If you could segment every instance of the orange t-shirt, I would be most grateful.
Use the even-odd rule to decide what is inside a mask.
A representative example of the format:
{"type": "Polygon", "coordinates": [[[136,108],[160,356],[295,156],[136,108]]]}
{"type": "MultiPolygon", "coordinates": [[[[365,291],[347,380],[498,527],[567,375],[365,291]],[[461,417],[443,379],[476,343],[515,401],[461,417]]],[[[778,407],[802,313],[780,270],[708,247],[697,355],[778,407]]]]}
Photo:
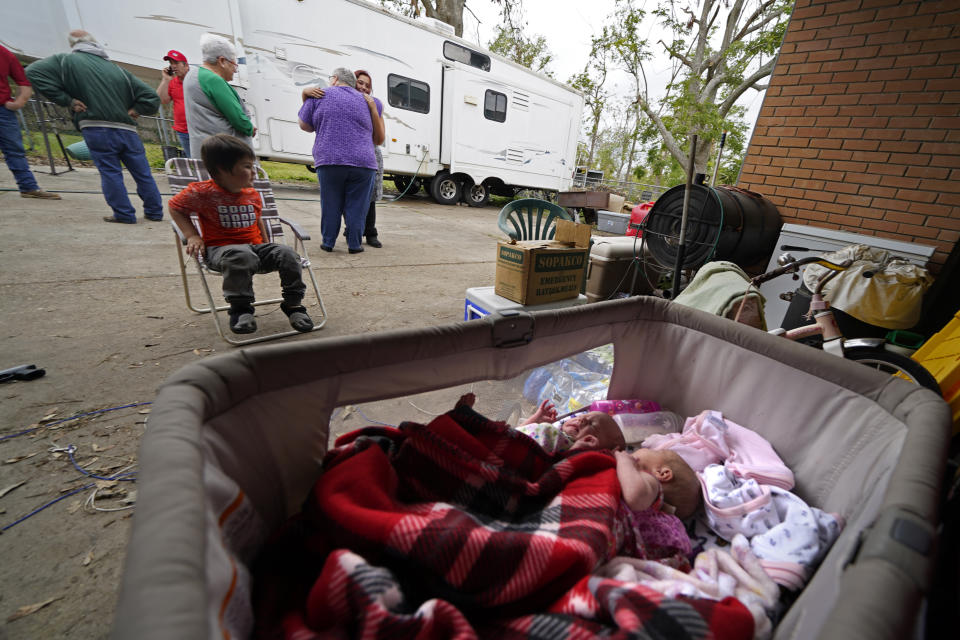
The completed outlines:
{"type": "Polygon", "coordinates": [[[234,244],[263,244],[259,223],[262,203],[259,193],[253,188],[246,188],[238,193],[231,193],[220,187],[212,179],[192,183],[169,201],[169,207],[185,213],[197,215],[203,240],[206,246],[220,246],[234,244]]]}

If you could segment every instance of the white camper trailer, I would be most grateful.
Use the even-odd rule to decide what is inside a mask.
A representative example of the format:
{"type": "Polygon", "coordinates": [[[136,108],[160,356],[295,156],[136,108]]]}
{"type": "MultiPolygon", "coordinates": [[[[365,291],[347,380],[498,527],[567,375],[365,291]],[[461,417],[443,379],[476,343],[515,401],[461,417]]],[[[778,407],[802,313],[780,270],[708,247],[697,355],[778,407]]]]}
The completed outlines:
{"type": "Polygon", "coordinates": [[[254,149],[261,158],[312,164],[312,135],[300,130],[296,121],[303,87],[325,85],[333,68],[366,69],[374,80],[374,95],[383,101],[387,136],[383,150],[385,174],[403,188],[415,178],[423,182],[437,201],[452,204],[462,199],[474,206],[484,206],[491,192],[511,196],[517,188],[564,190],[571,184],[583,99],[573,89],[457,38],[449,26],[434,20],[401,18],[363,0],[207,0],[198,3],[181,0],[37,0],[7,6],[0,30],[0,42],[22,57],[40,58],[66,49],[66,32],[80,27],[94,34],[115,61],[149,72],[163,67],[162,57],[169,48],[184,52],[192,64],[199,64],[199,37],[206,32],[220,33],[236,42],[242,59],[236,87],[249,106],[258,130],[254,149]]]}

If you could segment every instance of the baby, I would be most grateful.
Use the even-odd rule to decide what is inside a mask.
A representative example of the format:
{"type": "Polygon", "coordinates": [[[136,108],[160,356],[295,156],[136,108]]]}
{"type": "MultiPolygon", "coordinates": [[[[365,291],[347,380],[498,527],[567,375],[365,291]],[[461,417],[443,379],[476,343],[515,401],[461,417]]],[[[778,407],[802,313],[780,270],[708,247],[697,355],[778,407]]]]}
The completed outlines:
{"type": "Polygon", "coordinates": [[[581,414],[570,418],[556,427],[553,423],[556,419],[556,410],[549,401],[545,399],[534,414],[515,428],[534,439],[550,454],[571,450],[589,448],[616,450],[625,448],[626,442],[619,426],[610,415],[597,411],[581,414]]]}
{"type": "MultiPolygon", "coordinates": [[[[622,449],[627,445],[619,426],[611,416],[602,412],[591,412],[572,417],[556,427],[553,423],[557,418],[556,409],[549,400],[544,400],[533,415],[517,425],[515,429],[534,439],[549,455],[575,449],[593,448],[612,450],[622,449]]],[[[462,396],[457,404],[473,407],[476,399],[472,392],[462,396]]]]}
{"type": "Polygon", "coordinates": [[[615,452],[618,479],[620,483],[623,500],[617,514],[618,538],[622,538],[619,547],[622,554],[644,559],[658,560],[682,570],[689,570],[688,557],[692,551],[690,540],[681,521],[693,515],[699,506],[701,495],[700,484],[693,469],[675,452],[667,450],[653,450],[641,448],[631,453],[620,451],[615,452]]]}

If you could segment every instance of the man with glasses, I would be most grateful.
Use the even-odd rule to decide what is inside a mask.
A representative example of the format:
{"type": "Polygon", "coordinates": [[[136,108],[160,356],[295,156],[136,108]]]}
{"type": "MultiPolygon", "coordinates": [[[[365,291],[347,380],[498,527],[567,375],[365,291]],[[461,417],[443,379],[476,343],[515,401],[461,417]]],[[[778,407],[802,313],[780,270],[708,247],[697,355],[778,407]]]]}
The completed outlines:
{"type": "Polygon", "coordinates": [[[252,137],[256,132],[256,128],[238,94],[228,83],[233,80],[238,67],[237,57],[233,46],[227,39],[211,34],[205,34],[201,39],[202,66],[194,73],[187,74],[183,81],[184,102],[190,146],[190,157],[199,158],[202,144],[208,137],[221,133],[229,134],[244,140],[252,146],[252,137]]]}

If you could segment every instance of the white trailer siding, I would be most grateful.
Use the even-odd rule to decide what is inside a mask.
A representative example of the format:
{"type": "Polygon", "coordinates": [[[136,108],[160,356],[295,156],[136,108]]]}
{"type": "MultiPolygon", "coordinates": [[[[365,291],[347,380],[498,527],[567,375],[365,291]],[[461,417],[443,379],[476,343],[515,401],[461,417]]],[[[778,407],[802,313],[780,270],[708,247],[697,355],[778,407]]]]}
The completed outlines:
{"type": "Polygon", "coordinates": [[[523,187],[564,190],[572,177],[583,98],[572,89],[434,28],[430,23],[399,17],[362,0],[205,0],[201,3],[190,0],[39,0],[9,7],[0,30],[0,41],[13,51],[29,57],[42,57],[67,49],[65,32],[80,27],[94,34],[117,62],[159,73],[167,49],[182,50],[194,66],[200,64],[199,41],[202,33],[218,33],[241,43],[243,59],[235,84],[251,111],[259,131],[253,142],[258,156],[310,164],[313,136],[300,130],[296,122],[303,87],[326,84],[333,68],[366,69],[374,80],[374,95],[383,102],[388,141],[384,145],[385,173],[430,176],[447,171],[476,184],[488,181],[523,187]],[[444,55],[446,42],[475,52],[464,57],[485,60],[486,71],[444,55]],[[485,115],[485,98],[490,92],[503,96],[499,104],[506,113],[485,115]]]}

